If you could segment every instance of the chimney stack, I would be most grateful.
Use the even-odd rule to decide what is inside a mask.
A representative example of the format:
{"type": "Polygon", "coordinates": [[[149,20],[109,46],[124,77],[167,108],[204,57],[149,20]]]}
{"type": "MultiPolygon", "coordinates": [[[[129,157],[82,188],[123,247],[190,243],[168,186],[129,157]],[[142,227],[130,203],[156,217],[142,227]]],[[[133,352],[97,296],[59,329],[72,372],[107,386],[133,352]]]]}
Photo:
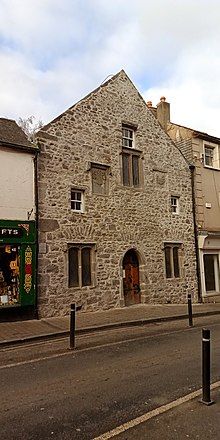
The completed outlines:
{"type": "Polygon", "coordinates": [[[160,99],[159,105],[158,103],[157,106],[157,118],[164,130],[167,131],[167,125],[170,121],[170,105],[167,101],[166,103],[166,99],[163,95],[160,99]]]}

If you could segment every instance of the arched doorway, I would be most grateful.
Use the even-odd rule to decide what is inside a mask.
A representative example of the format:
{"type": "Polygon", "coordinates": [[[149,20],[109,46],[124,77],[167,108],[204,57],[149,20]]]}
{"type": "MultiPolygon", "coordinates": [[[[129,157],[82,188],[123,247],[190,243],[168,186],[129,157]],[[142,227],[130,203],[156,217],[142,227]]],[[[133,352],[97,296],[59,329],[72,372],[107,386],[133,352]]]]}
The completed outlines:
{"type": "Polygon", "coordinates": [[[123,259],[123,290],[124,296],[125,306],[131,306],[129,305],[139,304],[141,301],[141,297],[139,281],[139,263],[137,254],[135,250],[131,249],[131,250],[127,251],[123,259]]]}

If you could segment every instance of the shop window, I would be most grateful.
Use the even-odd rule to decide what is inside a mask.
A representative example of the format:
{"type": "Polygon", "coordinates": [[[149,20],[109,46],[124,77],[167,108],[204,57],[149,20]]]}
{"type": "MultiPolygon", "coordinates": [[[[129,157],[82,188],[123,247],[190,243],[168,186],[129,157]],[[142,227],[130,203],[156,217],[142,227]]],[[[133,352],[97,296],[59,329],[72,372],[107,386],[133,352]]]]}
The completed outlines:
{"type": "Polygon", "coordinates": [[[4,306],[13,305],[19,303],[19,277],[20,261],[20,257],[19,253],[20,247],[17,245],[0,245],[0,306],[4,306]]]}
{"type": "Polygon", "coordinates": [[[108,194],[109,182],[109,168],[111,168],[107,165],[100,164],[96,163],[91,163],[91,167],[92,185],[92,192],[95,194],[103,195],[108,194]]]}
{"type": "Polygon", "coordinates": [[[179,278],[180,276],[180,252],[181,246],[180,244],[172,243],[165,243],[164,248],[165,258],[165,262],[166,278],[179,278]]]}
{"type": "Polygon", "coordinates": [[[76,245],[70,246],[68,250],[69,276],[69,287],[80,287],[89,286],[93,285],[94,281],[93,276],[93,272],[92,268],[94,263],[94,245],[82,245],[76,245]]]}
{"type": "Polygon", "coordinates": [[[76,189],[72,189],[71,192],[71,210],[78,212],[84,212],[84,191],[76,189]]]}
{"type": "Polygon", "coordinates": [[[205,285],[205,286],[207,294],[209,292],[218,292],[220,291],[220,287],[219,286],[220,282],[219,277],[220,279],[219,266],[219,258],[218,254],[204,254],[203,258],[204,262],[205,285]]]}

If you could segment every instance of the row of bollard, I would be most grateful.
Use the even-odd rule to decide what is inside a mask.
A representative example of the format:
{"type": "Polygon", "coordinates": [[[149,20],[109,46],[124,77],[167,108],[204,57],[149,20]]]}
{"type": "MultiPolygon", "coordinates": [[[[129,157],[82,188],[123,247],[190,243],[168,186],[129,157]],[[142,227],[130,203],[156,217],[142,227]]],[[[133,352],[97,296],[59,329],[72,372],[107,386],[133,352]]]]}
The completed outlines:
{"type": "MultiPolygon", "coordinates": [[[[210,390],[210,330],[202,328],[202,397],[201,402],[207,405],[214,403],[211,399],[210,390]]],[[[72,350],[76,348],[75,338],[76,322],[76,311],[80,309],[80,307],[77,307],[75,303],[71,304],[70,319],[70,333],[69,348],[72,350]]],[[[188,296],[188,309],[189,327],[193,327],[192,301],[190,293],[188,296]]]]}

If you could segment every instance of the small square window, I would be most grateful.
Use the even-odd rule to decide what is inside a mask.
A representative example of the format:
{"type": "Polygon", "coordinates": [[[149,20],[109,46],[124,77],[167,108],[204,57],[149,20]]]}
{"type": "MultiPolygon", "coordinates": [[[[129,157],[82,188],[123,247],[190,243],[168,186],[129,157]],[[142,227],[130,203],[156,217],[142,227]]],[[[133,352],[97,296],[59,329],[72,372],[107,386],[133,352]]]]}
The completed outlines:
{"type": "Polygon", "coordinates": [[[174,214],[179,214],[179,197],[175,196],[171,196],[171,212],[174,214]]]}
{"type": "Polygon", "coordinates": [[[75,189],[72,189],[71,192],[71,210],[78,212],[84,212],[84,191],[75,189]]]}
{"type": "Polygon", "coordinates": [[[134,130],[131,128],[124,126],[122,128],[122,145],[123,147],[134,148],[134,130]]]}

